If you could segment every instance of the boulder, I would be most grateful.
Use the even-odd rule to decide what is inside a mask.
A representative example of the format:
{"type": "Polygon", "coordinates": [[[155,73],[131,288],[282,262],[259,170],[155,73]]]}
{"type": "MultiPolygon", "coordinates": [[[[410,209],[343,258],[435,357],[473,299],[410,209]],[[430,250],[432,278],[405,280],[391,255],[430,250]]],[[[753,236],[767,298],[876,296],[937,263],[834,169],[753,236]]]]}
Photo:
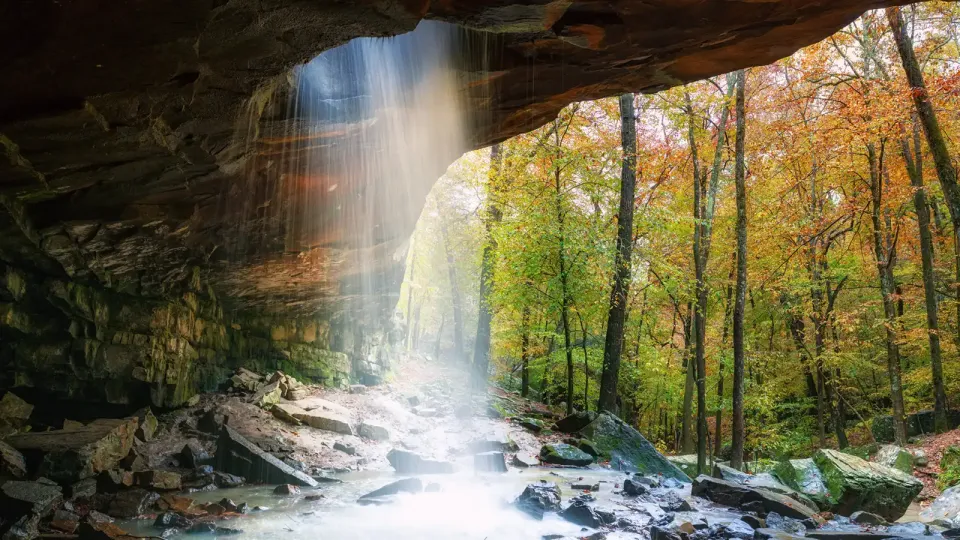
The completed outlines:
{"type": "Polygon", "coordinates": [[[158,421],[150,407],[146,407],[136,412],[135,416],[138,420],[138,426],[135,436],[142,441],[147,442],[151,441],[158,427],[158,421]]]}
{"type": "Polygon", "coordinates": [[[389,431],[382,425],[373,421],[367,420],[360,424],[358,432],[360,437],[371,439],[377,441],[387,441],[390,437],[389,431]]]}
{"type": "Polygon", "coordinates": [[[398,449],[393,449],[387,454],[387,458],[392,467],[400,474],[449,474],[454,472],[454,467],[452,463],[441,461],[426,459],[412,452],[398,449]]]}
{"type": "Polygon", "coordinates": [[[628,477],[623,484],[623,494],[630,496],[637,496],[647,494],[649,491],[649,487],[634,479],[628,477]]]}
{"type": "Polygon", "coordinates": [[[31,415],[34,407],[30,404],[22,399],[11,391],[7,391],[0,400],[0,437],[16,432],[28,424],[31,415]]]}
{"type": "Polygon", "coordinates": [[[672,490],[661,490],[655,494],[655,499],[658,506],[665,512],[675,512],[688,511],[692,510],[690,503],[685,499],[672,490]]]}
{"type": "Polygon", "coordinates": [[[422,492],[424,489],[422,482],[419,478],[407,478],[393,482],[364,495],[359,498],[360,501],[375,499],[392,496],[401,493],[412,493],[414,494],[422,492]]]}
{"type": "Polygon", "coordinates": [[[587,466],[594,462],[594,457],[571,445],[564,443],[545,444],[540,450],[539,457],[542,462],[556,465],[579,466],[587,466]]]}
{"type": "Polygon", "coordinates": [[[487,452],[474,455],[474,468],[475,472],[483,472],[504,473],[508,471],[506,463],[505,456],[502,452],[487,452]]]}
{"type": "Polygon", "coordinates": [[[281,484],[276,487],[273,491],[274,494],[281,495],[296,495],[300,494],[300,490],[297,486],[289,484],[281,484]]]}
{"type": "Polygon", "coordinates": [[[558,420],[555,424],[554,429],[559,432],[571,434],[579,432],[598,417],[596,412],[578,412],[558,420]]]}
{"type": "Polygon", "coordinates": [[[272,455],[265,452],[227,425],[224,425],[217,443],[216,462],[216,469],[243,477],[253,483],[278,484],[290,484],[313,487],[317,486],[316,481],[305,473],[295,470],[272,455]]]}
{"type": "Polygon", "coordinates": [[[200,445],[197,441],[193,440],[187,442],[181,450],[178,456],[180,466],[191,469],[195,469],[201,466],[204,461],[208,461],[211,457],[200,445]]]}
{"type": "Polygon", "coordinates": [[[921,520],[929,522],[938,520],[942,520],[953,523],[955,527],[960,527],[960,485],[947,489],[927,507],[920,511],[920,516],[921,520]]]}
{"type": "Polygon", "coordinates": [[[142,487],[157,490],[177,490],[181,489],[181,474],[170,471],[151,470],[151,471],[138,472],[134,475],[136,484],[142,487]]]}
{"type": "Polygon", "coordinates": [[[782,482],[789,487],[800,492],[813,500],[819,507],[829,508],[831,504],[823,476],[812,459],[806,458],[785,461],[778,464],[774,471],[774,475],[782,482]]]}
{"type": "Polygon", "coordinates": [[[29,463],[39,463],[38,474],[51,478],[62,483],[71,483],[81,479],[91,477],[102,471],[115,468],[130,452],[138,425],[136,417],[118,420],[104,419],[95,421],[81,428],[19,434],[8,437],[6,441],[11,446],[21,452],[29,463]]]}
{"type": "Polygon", "coordinates": [[[136,518],[148,512],[152,505],[161,498],[159,494],[139,488],[134,488],[121,491],[112,497],[107,507],[106,513],[110,516],[115,518],[128,519],[136,518]]]}
{"type": "Polygon", "coordinates": [[[574,499],[568,507],[559,512],[560,517],[577,525],[585,527],[597,528],[604,524],[597,512],[582,499],[574,499]]]}
{"type": "Polygon", "coordinates": [[[19,451],[2,441],[0,441],[0,478],[5,477],[21,478],[27,475],[26,461],[23,456],[19,451]]]}
{"type": "Polygon", "coordinates": [[[255,392],[249,401],[258,407],[268,410],[279,402],[283,395],[279,382],[273,382],[263,386],[255,392]]]}
{"type": "Polygon", "coordinates": [[[672,478],[682,482],[689,482],[690,478],[668,460],[648,441],[635,429],[608,412],[604,412],[580,431],[581,436],[593,442],[597,450],[605,457],[609,457],[611,467],[617,470],[662,476],[666,478],[672,478]]]}
{"type": "Polygon", "coordinates": [[[767,513],[773,512],[788,517],[799,519],[811,518],[817,514],[817,510],[809,507],[787,496],[772,492],[763,488],[753,488],[734,482],[701,475],[693,482],[692,495],[702,497],[721,505],[738,508],[748,503],[759,502],[767,513]]]}
{"type": "Polygon", "coordinates": [[[41,482],[21,481],[6,481],[0,487],[0,522],[12,522],[29,515],[41,518],[48,516],[62,503],[62,493],[59,486],[52,486],[41,482]]]}
{"type": "Polygon", "coordinates": [[[892,522],[900,518],[906,511],[910,504],[923,488],[923,484],[915,478],[898,470],[875,463],[871,463],[851,455],[828,449],[822,449],[816,453],[813,459],[822,473],[829,493],[833,511],[842,515],[848,515],[857,510],[862,510],[877,514],[892,522]]]}
{"type": "Polygon", "coordinates": [[[527,485],[525,489],[514,503],[517,508],[537,519],[542,519],[546,512],[560,512],[561,494],[560,488],[554,483],[542,482],[527,485]]]}
{"type": "Polygon", "coordinates": [[[908,474],[912,474],[913,470],[914,459],[911,453],[896,445],[882,445],[875,456],[875,462],[890,468],[894,468],[908,474]]]}
{"type": "Polygon", "coordinates": [[[232,488],[239,487],[245,484],[246,480],[244,477],[218,471],[213,474],[214,480],[214,484],[219,488],[232,488]]]}

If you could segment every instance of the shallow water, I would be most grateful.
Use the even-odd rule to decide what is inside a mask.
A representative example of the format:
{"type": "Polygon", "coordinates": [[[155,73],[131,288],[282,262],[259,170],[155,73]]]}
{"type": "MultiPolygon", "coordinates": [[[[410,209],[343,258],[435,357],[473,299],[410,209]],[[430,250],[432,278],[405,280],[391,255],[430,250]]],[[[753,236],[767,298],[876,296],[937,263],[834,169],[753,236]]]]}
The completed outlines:
{"type": "MultiPolygon", "coordinates": [[[[441,485],[442,492],[398,495],[392,504],[363,506],[356,503],[358,497],[402,477],[391,473],[370,471],[340,475],[342,484],[325,484],[316,489],[304,488],[299,496],[282,497],[272,494],[273,486],[257,486],[193,494],[197,502],[215,502],[225,497],[237,503],[246,502],[250,507],[263,506],[268,510],[218,522],[219,526],[240,529],[244,532],[230,538],[290,539],[294,538],[357,539],[387,538],[394,539],[538,539],[547,534],[580,535],[581,528],[549,513],[543,521],[538,521],[515,509],[511,504],[527,484],[543,479],[558,483],[565,503],[577,493],[570,486],[571,482],[600,483],[600,491],[596,493],[598,507],[615,506],[614,486],[626,478],[624,474],[600,469],[534,469],[497,474],[460,473],[451,475],[421,476],[424,484],[435,482],[441,485]],[[306,496],[321,493],[326,497],[317,501],[306,501],[306,496]]],[[[142,520],[120,523],[132,534],[158,536],[161,531],[152,527],[152,521],[142,520]]],[[[197,535],[179,534],[169,538],[196,538],[197,535]]]]}

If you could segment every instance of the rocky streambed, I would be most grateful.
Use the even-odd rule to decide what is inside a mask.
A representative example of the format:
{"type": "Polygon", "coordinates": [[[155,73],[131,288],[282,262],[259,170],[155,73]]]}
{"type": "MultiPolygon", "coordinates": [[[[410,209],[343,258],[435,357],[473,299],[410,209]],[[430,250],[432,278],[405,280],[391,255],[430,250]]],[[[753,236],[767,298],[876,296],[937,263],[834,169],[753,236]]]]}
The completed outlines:
{"type": "Polygon", "coordinates": [[[358,386],[336,391],[307,386],[281,373],[261,375],[241,370],[225,385],[226,393],[207,395],[186,407],[161,414],[145,409],[132,415],[81,422],[65,419],[59,429],[30,431],[30,405],[9,392],[0,401],[7,435],[0,444],[0,539],[62,538],[211,537],[262,538],[530,539],[593,538],[685,539],[726,538],[954,538],[960,509],[944,500],[931,523],[894,523],[914,495],[911,477],[827,451],[814,459],[829,493],[807,493],[804,463],[795,464],[796,486],[770,475],[747,475],[718,465],[711,476],[690,477],[654,449],[638,432],[612,415],[580,414],[561,419],[542,407],[494,390],[489,396],[471,395],[456,371],[433,365],[408,365],[405,379],[373,387],[358,386]]]}

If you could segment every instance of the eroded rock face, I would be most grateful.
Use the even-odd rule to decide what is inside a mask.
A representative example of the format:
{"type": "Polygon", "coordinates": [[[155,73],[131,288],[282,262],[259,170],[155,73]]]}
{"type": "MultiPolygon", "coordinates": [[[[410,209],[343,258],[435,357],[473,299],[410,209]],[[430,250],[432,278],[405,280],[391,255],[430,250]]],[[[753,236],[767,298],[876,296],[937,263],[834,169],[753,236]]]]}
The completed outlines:
{"type": "MultiPolygon", "coordinates": [[[[28,385],[64,398],[126,403],[145,393],[156,406],[177,406],[199,391],[212,389],[240,365],[281,369],[302,380],[344,384],[346,377],[377,382],[391,350],[391,318],[402,278],[404,246],[429,187],[458,152],[431,156],[434,172],[406,189],[410,204],[398,227],[355,241],[349,228],[327,227],[321,235],[304,234],[305,208],[336,208],[338,200],[390,209],[394,194],[360,185],[330,188],[316,179],[298,177],[280,189],[264,171],[285,158],[286,138],[300,134],[287,109],[291,68],[354,37],[395,35],[413,29],[423,17],[458,24],[487,36],[466,35],[468,56],[458,64],[468,109],[482,112],[469,120],[467,147],[481,147],[541,125],[568,103],[631,91],[651,91],[746,66],[768,63],[832,33],[867,9],[906,0],[808,0],[671,2],[642,0],[587,1],[499,0],[428,2],[418,0],[169,2],[151,3],[37,0],[0,18],[0,232],[0,386],[28,385]],[[288,188],[310,196],[290,199],[288,188]]],[[[339,131],[321,135],[336,144],[339,131]]]]}

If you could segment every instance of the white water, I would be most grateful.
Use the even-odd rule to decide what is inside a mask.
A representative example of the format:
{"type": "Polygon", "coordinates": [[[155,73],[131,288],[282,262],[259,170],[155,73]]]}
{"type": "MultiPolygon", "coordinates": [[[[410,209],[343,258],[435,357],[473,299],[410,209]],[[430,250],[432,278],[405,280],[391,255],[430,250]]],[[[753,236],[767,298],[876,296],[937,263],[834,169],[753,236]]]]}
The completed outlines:
{"type": "MultiPolygon", "coordinates": [[[[272,494],[273,486],[243,488],[194,494],[198,502],[215,502],[226,496],[237,503],[246,502],[252,507],[258,505],[270,508],[263,512],[252,513],[240,518],[221,521],[217,525],[244,530],[243,534],[231,538],[296,539],[319,538],[342,540],[381,539],[403,540],[454,539],[536,540],[547,534],[579,536],[581,527],[563,520],[555,514],[549,514],[541,522],[513,508],[511,504],[527,484],[545,478],[560,485],[565,501],[576,493],[568,485],[582,476],[585,482],[603,482],[597,495],[599,507],[616,507],[612,497],[615,483],[623,481],[624,475],[604,470],[564,470],[561,477],[551,475],[544,468],[498,474],[459,473],[452,475],[426,475],[420,477],[425,484],[436,482],[442,486],[442,492],[398,495],[392,503],[380,506],[364,506],[356,503],[356,498],[401,477],[389,473],[363,472],[341,476],[344,484],[327,484],[314,491],[304,487],[301,496],[283,497],[272,494]],[[326,494],[320,501],[306,501],[305,496],[317,493],[326,494]]],[[[140,521],[121,524],[133,534],[154,535],[159,533],[148,522],[140,521]]],[[[170,538],[189,538],[195,535],[175,535],[170,538]]]]}

